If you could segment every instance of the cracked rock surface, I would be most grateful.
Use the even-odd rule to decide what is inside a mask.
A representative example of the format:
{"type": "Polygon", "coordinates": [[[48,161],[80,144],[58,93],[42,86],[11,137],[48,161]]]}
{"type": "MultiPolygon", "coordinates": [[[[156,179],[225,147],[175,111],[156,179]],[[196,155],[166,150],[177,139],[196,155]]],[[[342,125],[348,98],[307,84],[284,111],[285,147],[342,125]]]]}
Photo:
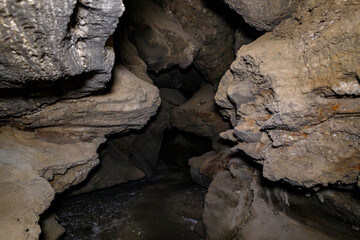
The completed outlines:
{"type": "Polygon", "coordinates": [[[160,102],[159,92],[157,88],[138,78],[123,67],[117,67],[114,72],[114,81],[111,89],[105,94],[76,99],[60,101],[53,105],[48,106],[33,115],[27,115],[22,118],[13,120],[14,125],[28,128],[33,131],[21,131],[8,126],[0,128],[0,194],[6,197],[0,199],[1,212],[0,239],[37,239],[41,229],[37,224],[40,214],[48,208],[55,194],[63,191],[71,186],[83,181],[91,169],[99,163],[97,151],[99,145],[105,141],[105,136],[112,133],[121,132],[131,129],[139,129],[144,126],[151,116],[155,114],[160,102]]]}
{"type": "Polygon", "coordinates": [[[229,5],[229,7],[233,9],[244,18],[245,21],[250,25],[261,31],[270,31],[274,29],[281,21],[291,16],[291,14],[295,11],[297,6],[301,3],[301,0],[251,0],[224,0],[225,3],[229,5]]]}
{"type": "Polygon", "coordinates": [[[254,42],[241,48],[229,71],[222,78],[215,98],[218,105],[223,108],[223,114],[231,120],[234,129],[223,133],[224,138],[237,142],[235,149],[241,150],[263,164],[263,175],[272,181],[285,180],[293,185],[309,187],[337,183],[359,185],[360,153],[360,70],[359,66],[360,42],[360,5],[355,1],[318,1],[304,1],[291,18],[284,21],[270,33],[265,34],[254,42]]]}
{"type": "Polygon", "coordinates": [[[49,104],[54,102],[59,98],[77,97],[87,95],[95,91],[105,88],[110,79],[115,56],[109,39],[117,26],[118,20],[124,11],[124,7],[121,0],[101,1],[86,0],[46,1],[15,1],[11,0],[0,2],[0,28],[2,35],[0,39],[0,90],[1,100],[0,107],[1,111],[0,118],[8,116],[24,114],[26,110],[30,112],[42,107],[45,103],[49,104]]]}

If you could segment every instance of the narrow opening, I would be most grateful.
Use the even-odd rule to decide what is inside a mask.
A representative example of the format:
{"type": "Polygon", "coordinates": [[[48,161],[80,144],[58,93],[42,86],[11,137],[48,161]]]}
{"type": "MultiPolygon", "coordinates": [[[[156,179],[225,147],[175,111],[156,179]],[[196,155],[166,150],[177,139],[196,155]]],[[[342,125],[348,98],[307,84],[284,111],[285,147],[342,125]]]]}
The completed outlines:
{"type": "Polygon", "coordinates": [[[196,1],[195,5],[189,1],[185,4],[179,1],[140,0],[142,1],[124,1],[126,9],[115,32],[106,42],[105,47],[115,47],[115,65],[123,65],[139,78],[159,88],[162,103],[157,113],[143,129],[109,136],[107,140],[98,150],[100,164],[92,170],[86,180],[58,196],[49,211],[42,216],[46,218],[54,211],[65,232],[60,239],[127,239],[204,239],[202,216],[207,189],[212,177],[200,172],[200,167],[189,164],[189,160],[208,154],[212,156],[222,151],[230,143],[220,139],[219,133],[230,128],[230,123],[222,119],[214,100],[216,90],[221,77],[229,68],[235,57],[235,53],[241,45],[248,43],[257,37],[258,33],[249,27],[223,3],[209,4],[204,1],[196,1]],[[244,31],[237,29],[243,27],[244,31]]]}

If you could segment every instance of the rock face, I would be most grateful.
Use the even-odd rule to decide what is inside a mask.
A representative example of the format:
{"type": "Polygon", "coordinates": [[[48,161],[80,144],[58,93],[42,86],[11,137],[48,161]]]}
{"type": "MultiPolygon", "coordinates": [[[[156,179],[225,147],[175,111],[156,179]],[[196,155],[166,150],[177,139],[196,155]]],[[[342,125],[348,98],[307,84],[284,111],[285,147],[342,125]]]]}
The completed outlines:
{"type": "Polygon", "coordinates": [[[129,19],[128,25],[129,33],[129,39],[136,47],[140,57],[142,58],[147,65],[149,69],[155,72],[169,68],[177,64],[182,68],[185,68],[191,65],[199,49],[199,45],[193,42],[190,35],[184,31],[181,25],[174,15],[170,15],[165,13],[162,8],[151,1],[145,0],[138,1],[128,1],[127,6],[131,15],[126,17],[129,19]]]}
{"type": "Polygon", "coordinates": [[[37,239],[40,229],[37,223],[40,214],[48,207],[56,192],[61,192],[73,185],[83,181],[93,167],[99,163],[97,151],[99,145],[105,141],[105,135],[112,133],[126,131],[130,129],[138,129],[144,126],[160,105],[159,93],[157,88],[141,80],[121,66],[115,70],[113,86],[106,94],[76,99],[59,101],[55,104],[45,107],[42,111],[13,120],[11,124],[37,130],[30,132],[19,131],[9,127],[3,127],[0,131],[0,192],[6,198],[1,198],[1,210],[0,239],[37,239]]]}
{"type": "Polygon", "coordinates": [[[183,1],[174,1],[170,0],[152,1],[143,0],[139,1],[129,1],[126,3],[129,11],[125,13],[128,32],[128,38],[134,45],[137,49],[139,55],[147,65],[148,69],[157,73],[162,70],[165,70],[177,65],[184,69],[194,63],[197,68],[205,77],[210,82],[217,83],[228,68],[234,58],[233,45],[234,47],[234,34],[235,30],[229,25],[225,18],[216,13],[216,9],[210,8],[205,0],[183,1]]]}
{"type": "MultiPolygon", "coordinates": [[[[162,88],[160,93],[162,104],[156,116],[153,117],[144,128],[138,131],[133,131],[129,133],[111,138],[101,147],[99,153],[100,164],[93,171],[85,181],[71,190],[71,194],[78,194],[92,191],[109,187],[132,180],[138,180],[152,175],[156,168],[158,158],[163,138],[163,132],[166,128],[170,128],[170,113],[173,108],[187,101],[178,90],[172,89],[168,89],[162,88]]],[[[133,91],[128,91],[131,93],[136,93],[133,91]]]]}
{"type": "Polygon", "coordinates": [[[185,103],[176,108],[173,109],[171,115],[171,121],[172,125],[180,130],[193,133],[200,136],[208,137],[215,142],[219,138],[219,133],[229,128],[229,123],[223,120],[216,108],[214,100],[214,96],[215,94],[212,85],[206,84],[190,99],[185,103]]]}
{"type": "Polygon", "coordinates": [[[8,127],[2,127],[0,131],[0,167],[1,171],[0,178],[0,191],[2,195],[7,197],[1,197],[1,211],[0,238],[5,239],[36,239],[40,232],[40,227],[36,224],[39,218],[38,216],[49,206],[56,192],[61,192],[72,184],[76,184],[85,178],[90,170],[98,163],[97,155],[96,151],[98,146],[104,139],[96,138],[88,142],[83,142],[79,141],[71,143],[53,143],[36,133],[19,131],[8,127]],[[73,168],[82,168],[77,173],[73,172],[73,168]]]}
{"type": "Polygon", "coordinates": [[[124,7],[121,0],[107,1],[84,1],[69,0],[62,2],[52,1],[48,2],[40,1],[6,1],[1,3],[2,21],[1,29],[2,35],[1,41],[0,78],[0,88],[19,88],[41,86],[45,86],[52,82],[64,79],[66,82],[66,77],[76,76],[85,73],[94,72],[96,76],[92,79],[88,79],[87,88],[94,90],[101,88],[109,80],[114,58],[114,54],[110,46],[106,47],[106,42],[114,30],[123,11],[124,7]]]}
{"type": "Polygon", "coordinates": [[[109,39],[114,30],[123,11],[124,7],[121,0],[105,1],[83,1],[69,0],[61,3],[54,1],[7,1],[0,3],[2,37],[0,41],[1,50],[0,63],[0,93],[1,97],[0,110],[0,118],[18,115],[37,110],[47,104],[54,103],[59,97],[63,98],[83,96],[95,91],[105,88],[110,79],[114,60],[114,53],[109,39]]]}
{"type": "Polygon", "coordinates": [[[234,57],[233,47],[234,45],[234,33],[235,31],[229,23],[226,15],[230,14],[224,6],[222,6],[220,2],[214,1],[195,0],[189,1],[165,0],[160,0],[161,3],[165,12],[176,15],[184,29],[192,37],[193,41],[200,44],[200,48],[197,56],[194,61],[194,65],[204,76],[209,82],[218,83],[223,75],[229,67],[234,57]]]}
{"type": "Polygon", "coordinates": [[[225,75],[220,83],[216,98],[217,104],[223,108],[224,115],[231,119],[234,129],[221,135],[225,138],[237,141],[238,145],[235,148],[243,151],[263,164],[263,175],[273,181],[284,180],[294,185],[310,187],[320,184],[325,185],[338,183],[347,184],[359,184],[360,148],[360,84],[359,80],[360,28],[360,5],[353,1],[304,1],[292,18],[285,20],[271,33],[267,33],[254,42],[241,48],[229,71],[225,75]]]}
{"type": "Polygon", "coordinates": [[[253,0],[225,0],[223,1],[243,17],[246,22],[250,25],[261,31],[270,31],[274,29],[281,21],[291,16],[291,15],[296,9],[299,4],[303,1],[301,0],[253,0]]]}
{"type": "Polygon", "coordinates": [[[352,197],[347,193],[328,190],[318,192],[311,197],[307,197],[297,191],[288,191],[284,188],[269,186],[262,180],[258,171],[247,165],[241,158],[231,158],[228,162],[227,169],[216,174],[206,196],[203,215],[203,220],[206,239],[245,239],[249,240],[264,239],[274,240],[279,239],[342,239],[358,239],[358,232],[350,229],[357,229],[360,205],[359,199],[352,197]],[[261,225],[261,231],[258,230],[261,225]]]}
{"type": "Polygon", "coordinates": [[[77,99],[72,99],[60,101],[55,104],[47,106],[40,111],[32,114],[25,115],[19,118],[13,119],[12,123],[14,126],[26,128],[41,128],[41,131],[51,131],[53,127],[60,128],[64,132],[70,132],[73,134],[77,132],[82,135],[85,133],[105,136],[103,135],[124,131],[130,129],[139,129],[144,126],[149,119],[156,111],[160,104],[159,90],[155,87],[145,82],[138,78],[125,68],[121,66],[114,68],[114,81],[112,87],[106,93],[77,99]]]}

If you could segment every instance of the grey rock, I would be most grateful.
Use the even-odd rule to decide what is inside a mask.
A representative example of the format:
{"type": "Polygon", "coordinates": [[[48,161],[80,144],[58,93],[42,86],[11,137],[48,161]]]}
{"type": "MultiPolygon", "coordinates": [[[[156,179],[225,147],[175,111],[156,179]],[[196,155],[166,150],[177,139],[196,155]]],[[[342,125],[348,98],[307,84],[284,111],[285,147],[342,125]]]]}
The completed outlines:
{"type": "Polygon", "coordinates": [[[188,1],[166,0],[161,0],[164,11],[174,15],[177,17],[182,25],[185,32],[189,33],[193,40],[200,44],[200,49],[198,54],[194,61],[194,65],[204,76],[208,81],[217,84],[230,65],[234,58],[234,37],[235,29],[228,23],[228,19],[223,15],[229,15],[232,13],[226,11],[227,9],[222,6],[222,3],[216,1],[196,0],[188,1]]]}
{"type": "Polygon", "coordinates": [[[128,38],[136,47],[140,57],[144,60],[150,70],[157,72],[166,69],[178,64],[181,68],[185,68],[191,65],[199,50],[199,43],[195,42],[187,32],[186,33],[178,20],[174,15],[165,13],[162,8],[151,1],[143,0],[139,1],[129,1],[127,7],[129,11],[129,15],[127,15],[128,38]]]}
{"type": "Polygon", "coordinates": [[[80,97],[105,88],[111,77],[111,72],[114,62],[114,52],[108,40],[115,29],[119,18],[125,10],[121,0],[106,1],[76,0],[68,0],[63,2],[49,1],[5,1],[0,4],[0,8],[2,23],[0,27],[2,34],[0,41],[0,49],[1,53],[0,60],[0,118],[8,118],[12,116],[17,116],[40,109],[47,104],[52,104],[60,98],[80,97]]]}
{"type": "Polygon", "coordinates": [[[39,1],[5,1],[0,5],[3,23],[1,27],[2,36],[1,40],[0,81],[0,88],[21,88],[32,85],[43,86],[55,81],[93,71],[98,76],[91,78],[85,87],[92,90],[100,89],[109,79],[114,57],[112,49],[104,44],[113,32],[124,9],[122,0],[104,1],[80,0],[82,1],[69,0],[61,3],[54,1],[49,2],[39,1]]]}
{"type": "Polygon", "coordinates": [[[302,0],[252,0],[225,0],[223,1],[243,17],[246,22],[250,25],[261,31],[270,31],[274,29],[281,21],[291,16],[291,14],[295,11],[297,7],[302,1],[302,0]]]}

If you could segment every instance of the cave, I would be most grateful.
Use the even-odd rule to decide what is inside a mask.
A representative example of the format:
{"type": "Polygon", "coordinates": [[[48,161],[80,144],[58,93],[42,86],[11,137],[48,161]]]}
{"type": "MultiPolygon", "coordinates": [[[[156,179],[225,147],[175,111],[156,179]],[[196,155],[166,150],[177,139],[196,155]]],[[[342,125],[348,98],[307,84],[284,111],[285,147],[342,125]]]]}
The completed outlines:
{"type": "Polygon", "coordinates": [[[267,0],[109,0],[25,1],[10,0],[0,3],[1,33],[0,52],[0,240],[61,240],[80,239],[149,240],[162,239],[183,240],[211,240],[360,239],[360,6],[357,0],[295,0],[287,1],[267,0]]]}

